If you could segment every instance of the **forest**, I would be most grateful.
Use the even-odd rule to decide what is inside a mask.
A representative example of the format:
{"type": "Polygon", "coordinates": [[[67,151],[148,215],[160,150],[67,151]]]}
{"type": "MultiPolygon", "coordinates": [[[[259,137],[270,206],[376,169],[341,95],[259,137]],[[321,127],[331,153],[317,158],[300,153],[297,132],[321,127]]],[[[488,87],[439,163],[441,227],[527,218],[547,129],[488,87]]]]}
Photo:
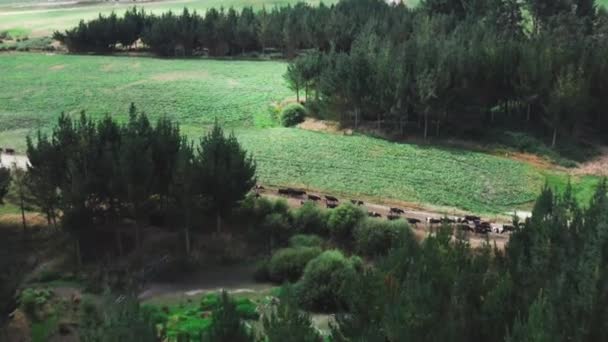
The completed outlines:
{"type": "Polygon", "coordinates": [[[133,8],[120,17],[114,14],[87,22],[64,32],[56,32],[54,37],[65,44],[70,51],[104,53],[131,48],[138,41],[153,53],[162,56],[237,56],[245,53],[278,51],[291,60],[286,79],[300,100],[300,91],[311,112],[321,117],[336,117],[341,123],[358,128],[362,126],[395,136],[418,134],[425,140],[429,137],[454,136],[477,140],[504,141],[507,131],[526,131],[544,139],[550,147],[567,149],[578,145],[588,146],[594,141],[606,138],[601,132],[606,129],[603,95],[606,85],[607,13],[592,0],[547,1],[543,0],[489,0],[465,1],[428,0],[411,9],[401,3],[392,5],[380,0],[345,1],[329,6],[309,6],[304,3],[255,12],[251,7],[244,7],[240,13],[233,9],[210,9],[203,16],[185,9],[181,14],[168,13],[158,16],[133,8]]]}

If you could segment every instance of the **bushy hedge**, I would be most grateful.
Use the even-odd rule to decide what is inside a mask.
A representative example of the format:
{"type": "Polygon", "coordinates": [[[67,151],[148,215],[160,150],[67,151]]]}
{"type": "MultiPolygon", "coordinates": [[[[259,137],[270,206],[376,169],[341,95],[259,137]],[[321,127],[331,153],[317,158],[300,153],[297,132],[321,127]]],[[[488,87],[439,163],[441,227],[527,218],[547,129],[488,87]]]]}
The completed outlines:
{"type": "Polygon", "coordinates": [[[312,202],[306,202],[301,207],[294,211],[293,217],[296,230],[301,233],[308,234],[316,234],[324,236],[328,235],[327,225],[328,217],[330,213],[318,207],[312,202]]]}
{"type": "MultiPolygon", "coordinates": [[[[236,310],[240,318],[245,319],[255,319],[260,318],[256,308],[256,304],[251,300],[247,298],[237,298],[232,300],[236,306],[236,310]]],[[[221,308],[222,300],[221,294],[217,293],[211,293],[202,297],[200,304],[200,310],[205,311],[215,311],[221,308]]]]}
{"type": "Polygon", "coordinates": [[[318,247],[291,247],[278,250],[271,258],[269,266],[269,275],[271,280],[280,283],[287,281],[293,282],[299,279],[308,262],[318,256],[323,251],[318,247]]]}
{"type": "Polygon", "coordinates": [[[281,122],[283,126],[288,127],[294,126],[304,121],[306,114],[306,110],[301,104],[293,103],[288,105],[282,110],[281,115],[281,122]]]}
{"type": "Polygon", "coordinates": [[[296,286],[297,293],[303,307],[309,310],[327,312],[345,308],[346,298],[345,288],[347,283],[356,275],[356,270],[361,266],[360,258],[346,258],[340,251],[332,250],[323,253],[308,263],[305,269],[301,279],[296,286]]]}
{"type": "Polygon", "coordinates": [[[364,219],[366,218],[366,214],[359,208],[350,203],[345,203],[330,212],[327,224],[332,238],[338,241],[346,241],[351,239],[354,228],[364,219]]]}
{"type": "Polygon", "coordinates": [[[366,219],[358,225],[354,233],[357,251],[362,254],[368,256],[376,256],[385,255],[389,250],[397,245],[406,235],[411,233],[408,223],[404,220],[391,221],[375,219],[366,219]]]}
{"type": "Polygon", "coordinates": [[[290,237],[289,243],[291,247],[321,247],[323,243],[323,239],[316,235],[311,235],[300,234],[290,237]]]}

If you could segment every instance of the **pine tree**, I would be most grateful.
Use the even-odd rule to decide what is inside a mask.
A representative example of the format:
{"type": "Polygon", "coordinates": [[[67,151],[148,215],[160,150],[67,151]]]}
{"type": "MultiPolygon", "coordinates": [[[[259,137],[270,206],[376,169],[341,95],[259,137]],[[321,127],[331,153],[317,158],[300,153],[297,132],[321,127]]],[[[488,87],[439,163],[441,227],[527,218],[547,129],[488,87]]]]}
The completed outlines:
{"type": "Polygon", "coordinates": [[[236,203],[242,200],[255,184],[256,180],[256,165],[252,157],[243,150],[233,133],[226,137],[217,120],[209,133],[201,139],[196,157],[195,166],[200,180],[199,185],[199,193],[211,199],[211,205],[217,221],[217,231],[220,232],[222,218],[229,213],[236,203]]]}
{"type": "Polygon", "coordinates": [[[203,342],[253,342],[254,338],[244,325],[239,316],[235,302],[231,299],[227,293],[224,290],[221,295],[221,298],[219,306],[212,314],[212,324],[208,332],[203,335],[203,342]]]}
{"type": "Polygon", "coordinates": [[[271,308],[271,312],[264,316],[263,324],[266,337],[268,342],[317,342],[321,340],[321,336],[313,326],[310,315],[299,309],[296,297],[291,286],[288,284],[282,287],[277,308],[271,308]]]}

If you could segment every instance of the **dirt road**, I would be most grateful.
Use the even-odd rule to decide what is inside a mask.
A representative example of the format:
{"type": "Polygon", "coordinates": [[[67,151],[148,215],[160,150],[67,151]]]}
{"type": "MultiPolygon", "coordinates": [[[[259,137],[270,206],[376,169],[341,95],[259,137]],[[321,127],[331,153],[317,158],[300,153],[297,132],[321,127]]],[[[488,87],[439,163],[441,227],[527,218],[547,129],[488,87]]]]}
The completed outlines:
{"type": "MultiPolygon", "coordinates": [[[[422,222],[412,226],[417,236],[421,238],[425,237],[439,226],[427,224],[427,218],[432,218],[439,219],[445,217],[445,213],[434,212],[406,206],[405,205],[395,206],[392,207],[398,207],[406,212],[401,217],[419,219],[422,222]]],[[[496,244],[498,248],[503,249],[510,237],[509,233],[500,234],[494,233],[485,234],[466,233],[472,247],[478,247],[482,245],[487,241],[492,245],[496,244]]],[[[264,185],[264,189],[260,191],[260,195],[272,199],[283,198],[291,207],[296,208],[300,207],[306,196],[300,198],[284,196],[278,196],[277,189],[264,185]]],[[[384,220],[389,213],[391,206],[377,203],[364,202],[361,207],[363,211],[372,212],[378,212],[384,220]]],[[[507,220],[496,217],[494,218],[483,218],[484,220],[499,224],[510,224],[507,220]]],[[[349,202],[351,198],[339,198],[340,202],[349,202]]],[[[327,194],[318,192],[313,193],[321,198],[327,194]]],[[[325,206],[324,202],[319,201],[317,205],[321,207],[325,206]]]]}

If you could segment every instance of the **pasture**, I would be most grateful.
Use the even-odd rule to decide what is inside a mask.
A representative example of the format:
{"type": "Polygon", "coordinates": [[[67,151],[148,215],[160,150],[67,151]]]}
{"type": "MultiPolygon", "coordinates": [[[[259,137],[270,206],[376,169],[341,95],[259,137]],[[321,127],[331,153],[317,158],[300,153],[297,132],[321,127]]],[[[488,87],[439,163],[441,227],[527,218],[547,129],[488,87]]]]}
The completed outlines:
{"type": "MultiPolygon", "coordinates": [[[[180,122],[182,130],[196,140],[217,117],[228,129],[233,129],[241,141],[257,160],[259,177],[262,183],[310,188],[339,195],[402,201],[442,207],[454,207],[477,212],[503,212],[527,206],[535,197],[546,180],[561,189],[567,183],[567,175],[561,172],[547,173],[525,163],[475,152],[409,144],[399,144],[360,135],[350,136],[307,131],[302,129],[277,127],[271,104],[293,97],[282,77],[287,64],[274,61],[170,60],[138,57],[84,56],[13,53],[0,55],[0,68],[3,72],[3,81],[0,85],[0,146],[12,146],[23,152],[26,136],[39,128],[46,129],[52,125],[62,110],[76,117],[82,109],[96,118],[109,113],[123,120],[131,101],[153,118],[165,114],[180,122]]],[[[595,178],[573,179],[581,200],[588,200],[595,178]]]]}

